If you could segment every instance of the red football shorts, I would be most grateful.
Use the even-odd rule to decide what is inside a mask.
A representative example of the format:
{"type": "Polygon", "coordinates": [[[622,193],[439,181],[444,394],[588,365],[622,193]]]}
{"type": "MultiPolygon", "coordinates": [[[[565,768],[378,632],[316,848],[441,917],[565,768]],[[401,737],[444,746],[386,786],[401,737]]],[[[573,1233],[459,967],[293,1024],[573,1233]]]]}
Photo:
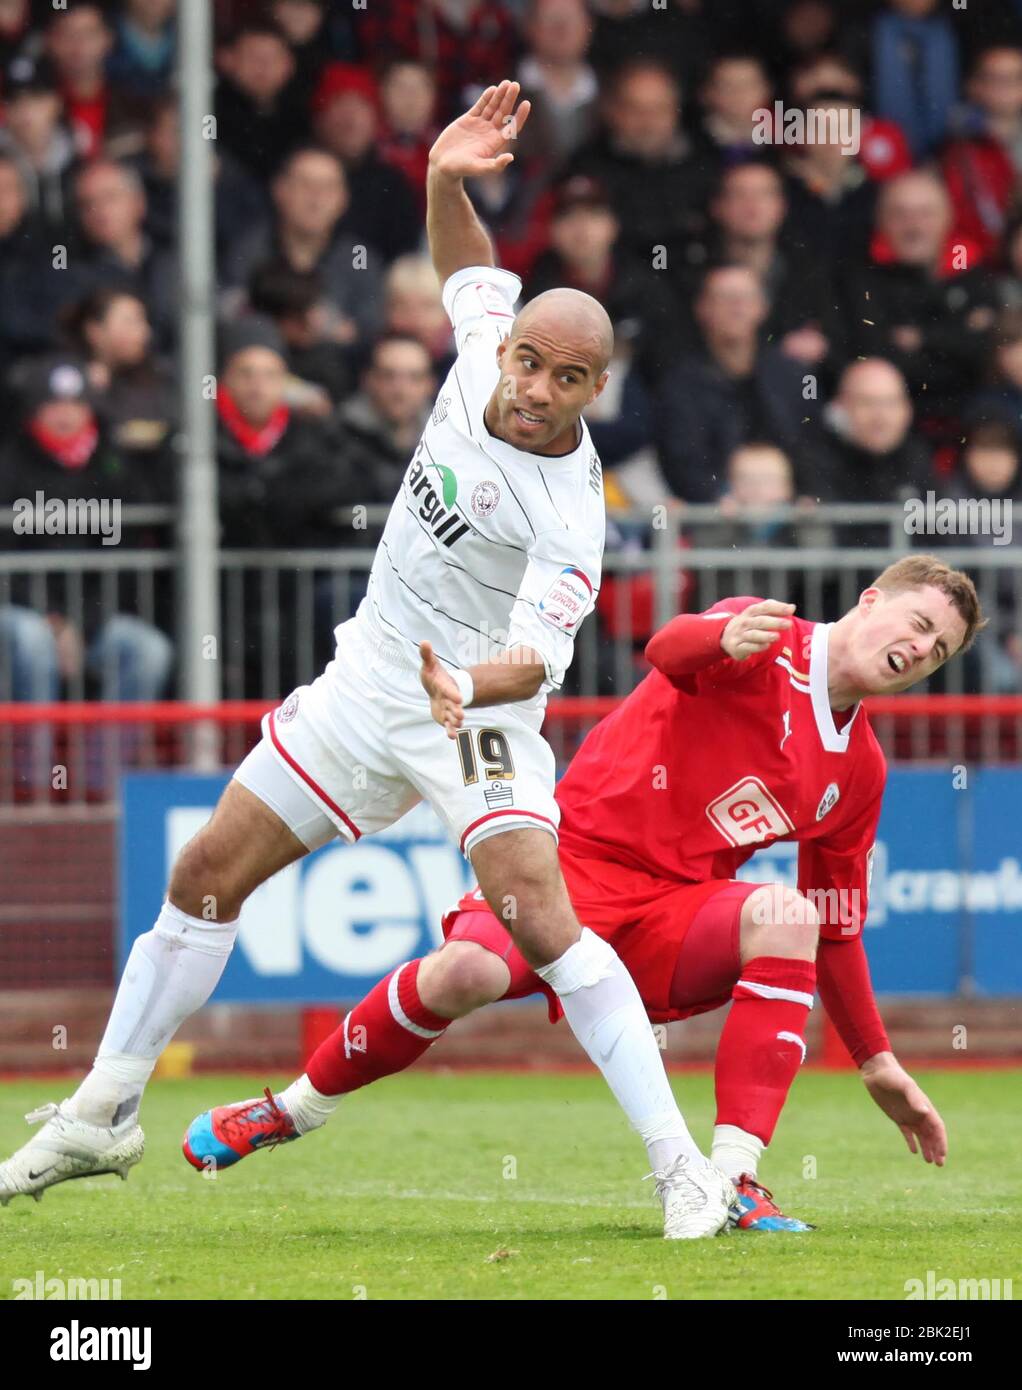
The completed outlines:
{"type": "MultiPolygon", "coordinates": [[[[575,912],[581,923],[612,944],[636,983],[652,1022],[678,1020],[725,1005],[740,974],[740,915],[744,901],[760,885],[721,879],[692,885],[660,878],[617,864],[574,857],[561,849],[560,862],[575,912]]],[[[477,891],[468,894],[443,918],[444,939],[473,941],[500,956],[510,968],[511,981],[504,998],[518,998],[541,992],[548,998],[552,1022],[563,1012],[552,990],[529,968],[508,931],[477,891]]]]}

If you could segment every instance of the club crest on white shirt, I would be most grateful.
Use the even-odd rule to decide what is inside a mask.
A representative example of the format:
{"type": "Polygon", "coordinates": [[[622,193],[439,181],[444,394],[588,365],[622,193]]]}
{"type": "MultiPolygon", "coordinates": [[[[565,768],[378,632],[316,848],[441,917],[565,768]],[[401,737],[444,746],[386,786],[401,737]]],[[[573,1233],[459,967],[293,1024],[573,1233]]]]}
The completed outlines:
{"type": "Polygon", "coordinates": [[[275,716],[277,723],[290,723],[296,716],[298,711],[299,701],[299,694],[297,691],[292,693],[278,709],[275,716]]]}
{"type": "Polygon", "coordinates": [[[476,485],[471,494],[470,503],[473,513],[480,517],[488,516],[494,512],[500,500],[500,490],[496,483],[489,480],[484,480],[476,485]]]}
{"type": "Polygon", "coordinates": [[[840,792],[837,784],[832,782],[827,787],[818,806],[815,819],[818,823],[832,810],[839,800],[840,792]]]}

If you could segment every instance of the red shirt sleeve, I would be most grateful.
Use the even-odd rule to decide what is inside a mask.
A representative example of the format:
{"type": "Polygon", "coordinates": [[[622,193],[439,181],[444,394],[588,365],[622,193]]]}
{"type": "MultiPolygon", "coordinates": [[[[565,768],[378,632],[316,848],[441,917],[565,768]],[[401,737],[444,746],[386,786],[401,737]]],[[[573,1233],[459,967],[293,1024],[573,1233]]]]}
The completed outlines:
{"type": "Polygon", "coordinates": [[[728,656],[720,646],[721,636],[729,620],[762,599],[752,596],[739,596],[720,600],[703,613],[678,615],[657,632],[646,645],[645,655],[650,664],[680,688],[694,694],[704,687],[696,677],[704,671],[717,683],[748,674],[774,657],[773,647],[739,662],[728,656]]]}
{"type": "Polygon", "coordinates": [[[891,1049],[874,997],[866,954],[861,935],[840,941],[821,937],[816,962],[817,986],[821,1002],[856,1064],[860,1066],[873,1055],[891,1049]]]}
{"type": "Polygon", "coordinates": [[[882,779],[876,792],[865,801],[860,812],[832,838],[803,842],[799,848],[798,890],[814,904],[820,916],[820,939],[817,957],[817,982],[821,1001],[857,1065],[878,1052],[891,1050],[874,997],[862,935],[868,909],[869,878],[883,792],[882,779]]]}

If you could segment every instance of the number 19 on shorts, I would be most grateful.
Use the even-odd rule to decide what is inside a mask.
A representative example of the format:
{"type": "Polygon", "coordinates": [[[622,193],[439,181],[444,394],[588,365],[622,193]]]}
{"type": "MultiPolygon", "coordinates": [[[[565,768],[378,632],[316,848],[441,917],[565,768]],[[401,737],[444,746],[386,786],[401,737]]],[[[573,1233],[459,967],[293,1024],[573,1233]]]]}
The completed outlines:
{"type": "Polygon", "coordinates": [[[479,763],[483,765],[484,778],[489,781],[512,779],[515,774],[514,765],[506,736],[500,730],[490,729],[471,730],[466,729],[459,732],[456,739],[465,786],[479,782],[479,763]],[[478,746],[478,759],[475,751],[478,746]]]}

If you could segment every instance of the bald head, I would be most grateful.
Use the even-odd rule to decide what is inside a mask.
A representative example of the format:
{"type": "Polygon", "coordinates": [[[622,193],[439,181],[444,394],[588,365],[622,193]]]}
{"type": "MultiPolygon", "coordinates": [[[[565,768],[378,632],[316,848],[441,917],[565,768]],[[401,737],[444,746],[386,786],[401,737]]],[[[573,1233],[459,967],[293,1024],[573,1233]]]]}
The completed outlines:
{"type": "Polygon", "coordinates": [[[605,370],[613,351],[614,341],[613,327],[608,314],[599,301],[585,292],[564,286],[546,291],[527,303],[515,318],[510,337],[516,341],[533,333],[555,341],[562,351],[583,354],[585,359],[591,362],[593,375],[597,377],[605,370]]]}
{"type": "Polygon", "coordinates": [[[613,350],[614,338],[610,317],[596,299],[583,292],[565,287],[547,291],[528,303],[517,316],[508,335],[495,348],[501,377],[483,415],[489,432],[522,450],[554,456],[570,453],[580,446],[585,435],[579,423],[582,412],[603,390],[608,378],[607,365],[613,350]]]}

